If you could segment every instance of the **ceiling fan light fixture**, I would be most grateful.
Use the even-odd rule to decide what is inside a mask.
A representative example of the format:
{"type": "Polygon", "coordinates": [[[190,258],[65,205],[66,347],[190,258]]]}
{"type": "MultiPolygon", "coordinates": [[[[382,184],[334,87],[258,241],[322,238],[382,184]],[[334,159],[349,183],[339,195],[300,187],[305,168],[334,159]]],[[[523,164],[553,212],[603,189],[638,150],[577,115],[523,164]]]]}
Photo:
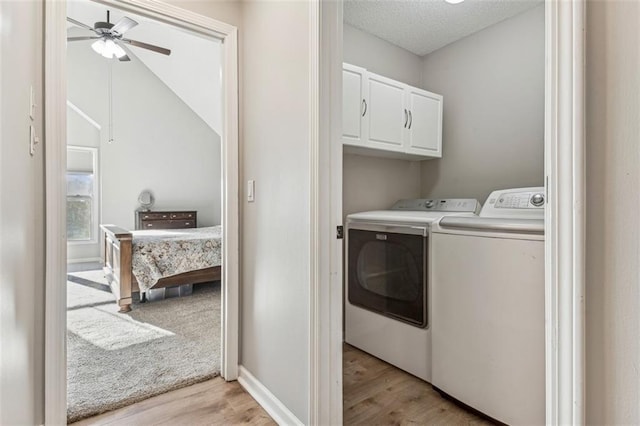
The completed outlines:
{"type": "Polygon", "coordinates": [[[112,59],[114,56],[118,58],[126,57],[126,53],[122,47],[118,45],[115,41],[109,38],[101,38],[92,44],[92,48],[95,52],[108,59],[112,59]]]}
{"type": "Polygon", "coordinates": [[[108,59],[109,59],[113,58],[116,54],[117,47],[118,47],[115,42],[111,39],[106,39],[105,41],[104,48],[102,52],[102,56],[108,59]]]}
{"type": "Polygon", "coordinates": [[[453,4],[458,4],[463,2],[465,0],[445,0],[446,3],[453,4]]]}
{"type": "Polygon", "coordinates": [[[91,46],[93,50],[97,53],[101,55],[104,50],[105,46],[105,41],[102,39],[98,39],[100,40],[95,41],[91,46]]]}
{"type": "Polygon", "coordinates": [[[127,55],[125,51],[120,45],[116,44],[115,43],[115,48],[114,52],[115,56],[119,59],[127,55]]]}

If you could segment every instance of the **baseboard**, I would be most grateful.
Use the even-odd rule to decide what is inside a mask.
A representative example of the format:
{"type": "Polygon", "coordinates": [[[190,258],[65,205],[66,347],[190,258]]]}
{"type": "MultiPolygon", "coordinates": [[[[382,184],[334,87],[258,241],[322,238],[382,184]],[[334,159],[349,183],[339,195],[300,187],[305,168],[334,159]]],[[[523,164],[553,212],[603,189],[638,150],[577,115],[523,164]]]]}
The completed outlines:
{"type": "Polygon", "coordinates": [[[256,400],[279,425],[303,425],[303,423],[274,395],[256,378],[243,366],[239,366],[239,372],[238,381],[243,388],[256,400]]]}

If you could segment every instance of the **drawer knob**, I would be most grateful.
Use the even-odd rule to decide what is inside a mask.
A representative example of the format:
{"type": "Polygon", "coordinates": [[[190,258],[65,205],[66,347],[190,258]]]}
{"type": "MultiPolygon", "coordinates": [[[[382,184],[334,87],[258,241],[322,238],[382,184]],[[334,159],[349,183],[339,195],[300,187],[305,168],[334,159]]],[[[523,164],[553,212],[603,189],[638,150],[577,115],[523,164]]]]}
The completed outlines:
{"type": "Polygon", "coordinates": [[[185,222],[185,225],[190,225],[190,222],[185,222]]]}
{"type": "Polygon", "coordinates": [[[148,219],[149,217],[150,216],[146,215],[142,217],[145,219],[148,219]]]}
{"type": "Polygon", "coordinates": [[[164,215],[161,217],[165,218],[168,216],[164,215]]]}
{"type": "Polygon", "coordinates": [[[154,225],[152,224],[147,224],[147,227],[151,227],[154,225]]]}

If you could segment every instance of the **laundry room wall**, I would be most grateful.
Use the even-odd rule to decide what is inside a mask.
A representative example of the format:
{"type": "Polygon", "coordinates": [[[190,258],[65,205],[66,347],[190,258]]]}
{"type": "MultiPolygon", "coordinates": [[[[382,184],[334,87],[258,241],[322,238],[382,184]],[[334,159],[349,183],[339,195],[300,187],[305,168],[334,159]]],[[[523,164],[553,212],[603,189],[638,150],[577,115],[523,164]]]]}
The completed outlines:
{"type": "MultiPolygon", "coordinates": [[[[420,196],[420,163],[413,161],[372,157],[345,153],[343,161],[343,212],[345,216],[353,212],[388,208],[397,200],[403,198],[416,198],[420,196]]],[[[345,62],[365,68],[370,71],[417,87],[422,87],[422,58],[406,50],[365,32],[345,24],[343,30],[343,58],[345,62]]]]}
{"type": "Polygon", "coordinates": [[[482,204],[493,189],[516,187],[539,186],[543,185],[544,160],[544,5],[499,23],[446,46],[424,57],[423,66],[424,89],[444,95],[443,142],[443,159],[421,162],[421,191],[423,197],[464,197],[477,198],[482,204]]]}

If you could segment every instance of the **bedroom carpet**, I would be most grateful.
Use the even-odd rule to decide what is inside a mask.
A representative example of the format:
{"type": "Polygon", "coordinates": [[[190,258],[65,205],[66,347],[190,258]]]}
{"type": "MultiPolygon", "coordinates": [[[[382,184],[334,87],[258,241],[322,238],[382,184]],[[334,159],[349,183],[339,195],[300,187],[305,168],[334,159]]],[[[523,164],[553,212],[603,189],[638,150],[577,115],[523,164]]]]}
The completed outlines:
{"type": "Polygon", "coordinates": [[[193,295],[142,304],[136,303],[130,313],[120,314],[101,271],[71,272],[68,276],[67,341],[68,375],[68,423],[131,404],[158,394],[206,380],[219,375],[220,364],[220,282],[194,286],[193,295]]]}

